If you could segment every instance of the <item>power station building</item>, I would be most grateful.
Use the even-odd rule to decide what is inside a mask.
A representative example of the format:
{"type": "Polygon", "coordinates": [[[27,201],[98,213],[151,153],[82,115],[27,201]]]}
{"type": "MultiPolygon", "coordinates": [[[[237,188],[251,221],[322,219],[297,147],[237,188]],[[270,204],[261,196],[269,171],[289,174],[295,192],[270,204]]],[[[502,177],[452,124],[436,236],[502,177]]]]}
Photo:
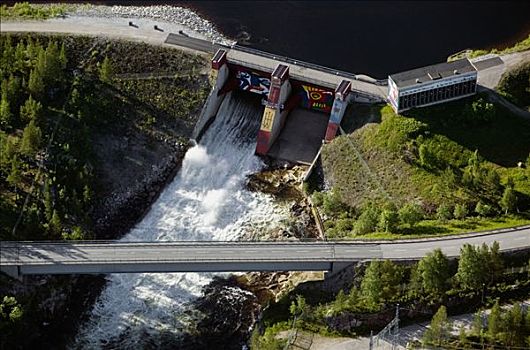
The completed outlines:
{"type": "Polygon", "coordinates": [[[477,71],[467,58],[459,60],[437,64],[391,75],[388,78],[388,99],[394,110],[398,113],[416,107],[427,106],[461,98],[472,95],[476,93],[477,77],[477,71]]]}

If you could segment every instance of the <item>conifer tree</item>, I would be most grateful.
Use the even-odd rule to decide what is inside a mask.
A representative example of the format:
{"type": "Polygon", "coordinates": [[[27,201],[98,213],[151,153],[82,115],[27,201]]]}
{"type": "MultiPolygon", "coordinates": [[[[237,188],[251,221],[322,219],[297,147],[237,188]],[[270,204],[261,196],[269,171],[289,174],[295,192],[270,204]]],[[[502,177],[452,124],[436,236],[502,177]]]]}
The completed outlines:
{"type": "Polygon", "coordinates": [[[450,334],[451,327],[451,323],[448,321],[446,307],[442,305],[433,317],[430,325],[428,329],[424,332],[423,342],[426,344],[431,344],[437,346],[442,346],[450,334]]]}
{"type": "Polygon", "coordinates": [[[34,120],[31,120],[29,124],[24,128],[22,140],[21,145],[21,152],[28,156],[34,156],[40,147],[42,135],[40,128],[35,124],[34,120]]]}
{"type": "Polygon", "coordinates": [[[39,116],[41,115],[42,109],[42,104],[34,99],[33,100],[31,94],[22,107],[21,105],[20,111],[20,115],[21,119],[25,122],[29,122],[32,120],[38,120],[39,116]]]}
{"type": "Polygon", "coordinates": [[[109,58],[106,55],[105,57],[99,68],[99,74],[100,80],[106,83],[110,83],[112,79],[113,75],[113,68],[109,58]]]}

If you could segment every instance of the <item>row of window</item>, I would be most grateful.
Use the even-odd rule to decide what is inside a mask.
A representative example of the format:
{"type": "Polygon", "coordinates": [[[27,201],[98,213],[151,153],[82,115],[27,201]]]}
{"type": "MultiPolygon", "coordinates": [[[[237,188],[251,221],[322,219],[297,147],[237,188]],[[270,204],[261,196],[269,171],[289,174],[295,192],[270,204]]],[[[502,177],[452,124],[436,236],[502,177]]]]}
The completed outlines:
{"type": "Polygon", "coordinates": [[[472,80],[434,89],[420,92],[418,93],[399,97],[399,108],[400,110],[436,102],[476,92],[476,80],[472,80]]]}

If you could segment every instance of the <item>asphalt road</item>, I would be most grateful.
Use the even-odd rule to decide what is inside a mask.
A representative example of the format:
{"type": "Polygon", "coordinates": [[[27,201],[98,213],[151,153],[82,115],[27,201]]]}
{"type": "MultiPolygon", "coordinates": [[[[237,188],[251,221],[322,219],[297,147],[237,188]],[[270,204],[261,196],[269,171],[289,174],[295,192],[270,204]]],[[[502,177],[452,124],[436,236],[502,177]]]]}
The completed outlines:
{"type": "Polygon", "coordinates": [[[108,273],[113,272],[228,271],[311,270],[330,270],[334,263],[350,263],[355,261],[380,258],[398,260],[419,259],[436,248],[440,248],[449,258],[458,256],[462,245],[466,243],[477,245],[484,243],[488,245],[498,240],[502,251],[530,248],[530,225],[516,229],[502,230],[503,232],[486,234],[482,233],[441,238],[402,241],[356,242],[169,242],[80,242],[76,243],[64,242],[0,242],[0,268],[5,272],[10,267],[20,267],[19,274],[46,273],[108,273]]]}

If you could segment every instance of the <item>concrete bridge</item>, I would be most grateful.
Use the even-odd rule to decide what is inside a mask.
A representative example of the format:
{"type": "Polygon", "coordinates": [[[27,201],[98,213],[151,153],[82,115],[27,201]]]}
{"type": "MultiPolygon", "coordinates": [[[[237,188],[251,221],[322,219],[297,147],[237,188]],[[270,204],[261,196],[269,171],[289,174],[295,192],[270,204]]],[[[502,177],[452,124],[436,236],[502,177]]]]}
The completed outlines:
{"type": "Polygon", "coordinates": [[[530,249],[530,226],[523,227],[450,237],[412,240],[362,242],[358,241],[314,242],[130,242],[105,241],[83,242],[0,242],[0,270],[14,278],[34,274],[90,274],[152,272],[188,272],[303,271],[327,271],[333,274],[356,261],[378,259],[409,260],[419,259],[437,247],[450,257],[457,257],[463,244],[467,243],[477,245],[484,243],[490,245],[495,241],[499,242],[502,251],[530,249]]]}

